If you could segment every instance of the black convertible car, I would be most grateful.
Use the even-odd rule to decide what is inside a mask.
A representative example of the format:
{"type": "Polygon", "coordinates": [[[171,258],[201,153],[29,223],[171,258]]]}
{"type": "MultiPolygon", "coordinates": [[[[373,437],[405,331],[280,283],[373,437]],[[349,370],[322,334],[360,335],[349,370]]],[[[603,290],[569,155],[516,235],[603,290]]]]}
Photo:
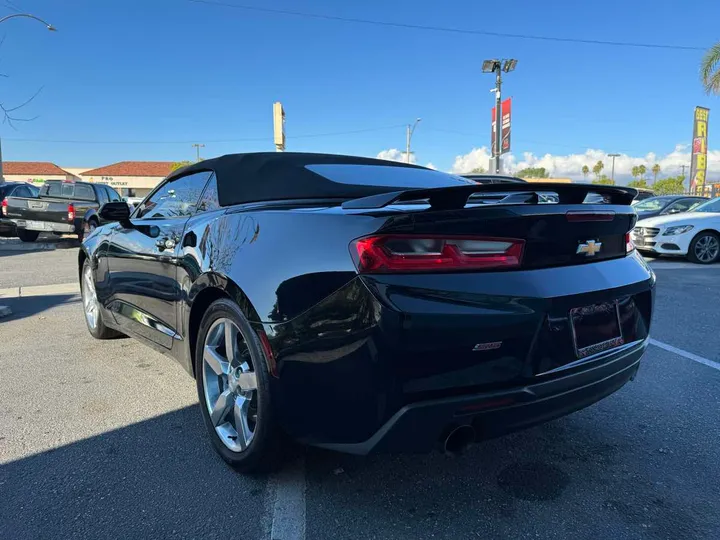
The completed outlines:
{"type": "Polygon", "coordinates": [[[604,186],[510,183],[487,185],[421,167],[371,159],[320,154],[262,153],[230,155],[209,159],[172,173],[131,214],[125,202],[106,203],[99,212],[110,222],[86,237],[79,254],[79,271],[85,316],[90,333],[100,339],[127,334],[175,358],[195,378],[203,416],[215,449],[229,463],[246,472],[277,463],[284,435],[304,443],[357,454],[376,452],[459,451],[470,443],[556,418],[589,405],[619,389],[634,376],[647,345],[656,278],[628,240],[637,216],[630,205],[636,190],[604,186]],[[538,191],[556,193],[557,204],[539,204],[538,191]],[[601,194],[607,204],[583,204],[589,192],[601,194]]]}

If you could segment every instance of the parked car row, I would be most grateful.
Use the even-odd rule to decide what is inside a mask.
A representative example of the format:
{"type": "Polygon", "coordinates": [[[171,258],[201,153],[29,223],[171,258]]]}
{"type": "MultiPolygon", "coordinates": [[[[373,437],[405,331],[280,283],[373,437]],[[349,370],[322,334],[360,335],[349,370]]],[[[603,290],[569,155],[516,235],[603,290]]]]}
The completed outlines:
{"type": "Polygon", "coordinates": [[[14,237],[18,236],[18,231],[15,222],[7,217],[6,204],[6,199],[13,196],[18,197],[37,197],[39,190],[38,186],[23,182],[7,182],[0,184],[0,237],[14,237]]]}

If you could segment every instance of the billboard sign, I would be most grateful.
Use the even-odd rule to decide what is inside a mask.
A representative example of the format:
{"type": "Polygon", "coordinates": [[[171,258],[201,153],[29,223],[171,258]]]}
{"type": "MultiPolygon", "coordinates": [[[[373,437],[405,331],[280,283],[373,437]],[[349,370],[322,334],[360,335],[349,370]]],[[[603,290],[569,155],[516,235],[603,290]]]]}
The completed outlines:
{"type": "Polygon", "coordinates": [[[690,174],[690,188],[693,193],[703,194],[704,191],[707,167],[707,143],[708,131],[709,109],[702,107],[695,107],[690,174]]]}
{"type": "MultiPolygon", "coordinates": [[[[511,115],[511,97],[502,102],[501,106],[502,118],[502,149],[501,154],[504,154],[510,151],[511,115]]],[[[496,153],[495,148],[495,135],[496,113],[496,108],[492,107],[491,134],[491,154],[493,157],[496,153]]]]}

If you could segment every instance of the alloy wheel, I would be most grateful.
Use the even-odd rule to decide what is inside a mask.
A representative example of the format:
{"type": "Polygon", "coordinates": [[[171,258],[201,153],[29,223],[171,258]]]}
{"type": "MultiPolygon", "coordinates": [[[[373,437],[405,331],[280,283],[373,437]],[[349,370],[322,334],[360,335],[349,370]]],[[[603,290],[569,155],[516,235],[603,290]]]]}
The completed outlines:
{"type": "Polygon", "coordinates": [[[695,242],[694,249],[694,254],[698,260],[704,263],[710,262],[716,259],[720,250],[720,243],[715,235],[704,235],[695,242]]]}
{"type": "Polygon", "coordinates": [[[227,318],[220,318],[213,323],[207,333],[203,349],[203,384],[205,403],[212,423],[219,438],[228,449],[234,452],[242,452],[252,443],[257,423],[257,380],[250,353],[244,337],[235,323],[227,318]]]}
{"type": "Polygon", "coordinates": [[[93,329],[97,328],[99,313],[99,307],[94,282],[90,265],[89,264],[84,267],[83,276],[82,297],[85,316],[89,327],[93,329]]]}

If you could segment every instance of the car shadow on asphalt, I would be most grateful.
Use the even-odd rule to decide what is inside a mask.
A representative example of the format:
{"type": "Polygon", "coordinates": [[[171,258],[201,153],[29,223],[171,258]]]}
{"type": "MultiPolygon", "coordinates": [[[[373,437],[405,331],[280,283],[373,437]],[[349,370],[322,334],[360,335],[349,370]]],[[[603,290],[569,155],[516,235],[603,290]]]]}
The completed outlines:
{"type": "Polygon", "coordinates": [[[0,465],[0,537],[13,539],[64,538],[227,538],[242,530],[242,538],[261,538],[266,479],[242,476],[233,472],[212,450],[204,430],[198,405],[193,405],[128,426],[0,465]]]}
{"type": "Polygon", "coordinates": [[[8,306],[13,311],[11,315],[0,319],[0,327],[6,323],[30,317],[38,316],[43,317],[42,313],[56,306],[71,304],[76,304],[82,301],[79,294],[69,294],[53,294],[38,296],[31,296],[16,298],[0,298],[0,304],[8,306]]]}

